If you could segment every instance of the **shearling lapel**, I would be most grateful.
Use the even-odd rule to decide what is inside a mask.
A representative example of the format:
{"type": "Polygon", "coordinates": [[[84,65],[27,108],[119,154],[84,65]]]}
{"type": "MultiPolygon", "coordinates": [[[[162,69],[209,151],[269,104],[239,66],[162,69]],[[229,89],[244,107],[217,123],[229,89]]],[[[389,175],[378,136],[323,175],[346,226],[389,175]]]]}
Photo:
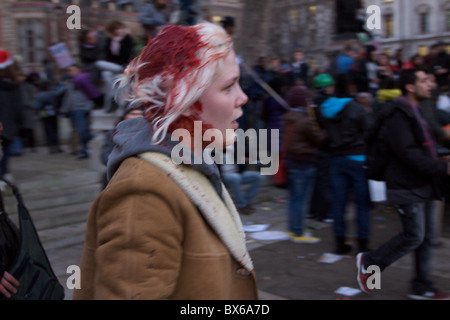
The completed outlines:
{"type": "Polygon", "coordinates": [[[167,173],[181,188],[198,208],[203,216],[226,246],[234,258],[242,264],[249,271],[253,271],[253,265],[245,243],[245,235],[239,215],[231,198],[226,188],[222,185],[222,195],[224,200],[221,199],[207,178],[199,172],[185,165],[176,165],[167,155],[155,152],[146,152],[139,155],[140,158],[154,165],[167,173]]]}

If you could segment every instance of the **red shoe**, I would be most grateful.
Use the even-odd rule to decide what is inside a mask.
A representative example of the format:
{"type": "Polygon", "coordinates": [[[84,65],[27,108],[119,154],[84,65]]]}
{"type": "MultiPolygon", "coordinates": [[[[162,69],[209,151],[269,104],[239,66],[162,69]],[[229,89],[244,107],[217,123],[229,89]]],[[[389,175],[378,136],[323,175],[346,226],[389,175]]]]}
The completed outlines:
{"type": "Polygon", "coordinates": [[[367,287],[367,281],[371,274],[367,274],[366,270],[363,265],[363,254],[362,252],[357,254],[356,258],[357,276],[357,281],[360,288],[364,293],[369,294],[372,290],[367,287]]]}

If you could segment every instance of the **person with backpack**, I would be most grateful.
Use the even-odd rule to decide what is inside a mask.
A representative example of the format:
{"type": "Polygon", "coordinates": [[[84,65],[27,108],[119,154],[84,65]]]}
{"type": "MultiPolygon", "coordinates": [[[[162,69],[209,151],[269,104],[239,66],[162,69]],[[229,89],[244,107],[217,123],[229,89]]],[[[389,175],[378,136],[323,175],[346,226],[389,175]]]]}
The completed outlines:
{"type": "Polygon", "coordinates": [[[439,292],[429,278],[433,240],[435,236],[435,225],[436,213],[434,200],[440,200],[439,179],[450,175],[450,164],[439,160],[436,154],[434,137],[429,126],[422,116],[420,110],[420,101],[430,98],[432,84],[426,71],[419,69],[409,69],[403,71],[400,76],[399,83],[403,95],[396,99],[381,112],[374,125],[381,129],[376,131],[375,148],[369,142],[369,153],[367,165],[367,174],[368,178],[376,176],[378,180],[384,180],[386,184],[387,203],[395,207],[401,219],[403,230],[375,250],[357,254],[356,258],[357,274],[357,281],[362,291],[366,293],[372,292],[367,280],[371,275],[366,270],[371,266],[377,266],[382,271],[408,253],[414,252],[415,262],[415,275],[412,280],[409,297],[413,299],[449,299],[449,295],[439,292]],[[370,150],[379,150],[377,154],[370,150]]]}
{"type": "MultiPolygon", "coordinates": [[[[336,245],[335,254],[345,254],[351,251],[351,246],[346,243],[346,223],[345,219],[346,207],[350,192],[353,191],[356,208],[356,219],[358,230],[357,234],[359,250],[363,251],[367,250],[370,230],[370,201],[368,185],[363,166],[365,161],[366,148],[365,137],[370,125],[371,116],[362,105],[352,98],[334,98],[334,81],[329,81],[328,95],[319,105],[323,125],[328,134],[328,145],[331,157],[330,166],[331,194],[330,212],[333,219],[336,245]]],[[[317,87],[328,75],[319,75],[314,79],[317,87]]]]}

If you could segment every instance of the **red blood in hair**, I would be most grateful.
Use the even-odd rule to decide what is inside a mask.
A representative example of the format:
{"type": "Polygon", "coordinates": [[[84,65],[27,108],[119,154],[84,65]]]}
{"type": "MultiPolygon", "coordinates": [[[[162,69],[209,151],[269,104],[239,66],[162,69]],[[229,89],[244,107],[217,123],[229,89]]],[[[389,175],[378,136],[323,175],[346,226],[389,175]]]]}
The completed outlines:
{"type": "Polygon", "coordinates": [[[152,39],[143,50],[139,57],[139,63],[146,63],[146,65],[140,68],[138,72],[139,80],[167,72],[174,75],[174,81],[185,76],[185,75],[193,70],[191,69],[200,67],[201,60],[196,56],[197,51],[206,45],[201,42],[197,33],[197,29],[193,27],[186,27],[175,25],[171,25],[164,28],[159,35],[152,39]]]}
{"type": "MultiPolygon", "coordinates": [[[[187,116],[183,115],[181,116],[175,121],[170,125],[168,131],[172,132],[177,129],[185,129],[190,133],[191,137],[192,145],[194,142],[194,121],[201,121],[200,116],[202,112],[202,103],[198,101],[192,105],[190,115],[187,116]]],[[[212,129],[213,127],[212,125],[202,122],[202,129],[201,136],[202,138],[207,129],[212,129]]],[[[202,141],[202,148],[204,148],[212,142],[209,141],[202,141]]],[[[192,147],[193,149],[193,144],[192,147]]]]}
{"type": "MultiPolygon", "coordinates": [[[[197,52],[202,48],[206,46],[201,40],[197,33],[197,28],[174,25],[170,25],[163,28],[162,30],[155,38],[151,39],[138,57],[136,61],[138,65],[145,64],[138,68],[137,74],[139,81],[159,75],[164,79],[164,75],[172,75],[174,84],[202,66],[202,61],[197,56],[197,52]]],[[[194,121],[201,121],[200,115],[202,112],[202,104],[198,101],[192,105],[188,116],[182,115],[169,126],[168,131],[170,133],[177,129],[185,129],[189,131],[192,139],[194,136],[194,121]]],[[[151,121],[157,117],[165,116],[173,106],[165,106],[165,112],[163,109],[155,110],[151,110],[146,113],[145,118],[151,121]]],[[[202,136],[207,129],[213,128],[211,125],[202,123],[202,136]]],[[[178,95],[178,92],[171,92],[172,97],[178,95]]],[[[202,144],[205,148],[210,142],[203,142],[202,144]]],[[[165,83],[164,86],[171,86],[171,83],[165,83]]]]}

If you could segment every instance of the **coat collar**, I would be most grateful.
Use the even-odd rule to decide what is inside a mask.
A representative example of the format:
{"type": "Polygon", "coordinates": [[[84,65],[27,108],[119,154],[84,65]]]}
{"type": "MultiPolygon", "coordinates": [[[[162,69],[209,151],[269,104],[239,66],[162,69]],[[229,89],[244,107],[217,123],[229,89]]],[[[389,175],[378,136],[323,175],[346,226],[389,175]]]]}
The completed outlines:
{"type": "Polygon", "coordinates": [[[210,182],[204,175],[188,166],[175,164],[166,154],[155,152],[140,153],[138,157],[154,165],[167,173],[181,188],[197,207],[205,219],[223,242],[233,257],[245,267],[249,271],[253,271],[253,264],[246,247],[246,242],[245,235],[239,215],[231,198],[226,188],[222,185],[222,191],[223,202],[212,186],[210,182]]]}

